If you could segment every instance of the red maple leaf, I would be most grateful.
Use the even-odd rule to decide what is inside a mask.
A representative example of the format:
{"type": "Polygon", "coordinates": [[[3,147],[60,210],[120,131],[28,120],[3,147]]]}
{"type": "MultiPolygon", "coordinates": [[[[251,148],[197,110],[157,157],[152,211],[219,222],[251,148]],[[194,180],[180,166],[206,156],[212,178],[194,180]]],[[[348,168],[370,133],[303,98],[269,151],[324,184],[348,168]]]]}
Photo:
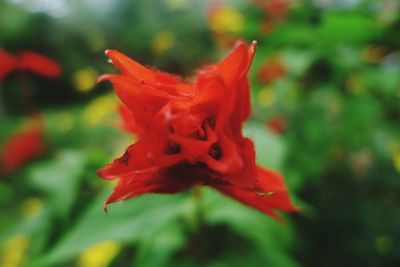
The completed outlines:
{"type": "Polygon", "coordinates": [[[99,175],[105,179],[119,179],[119,183],[105,202],[105,206],[110,203],[135,197],[147,193],[175,193],[197,185],[206,185],[278,219],[274,210],[295,211],[296,207],[291,202],[282,178],[279,174],[256,165],[254,146],[253,142],[242,135],[242,124],[250,116],[250,107],[249,84],[247,76],[256,48],[256,41],[249,46],[242,41],[238,41],[233,52],[219,63],[199,70],[193,82],[182,81],[179,77],[147,68],[115,50],[107,50],[106,54],[120,71],[120,75],[107,74],[100,77],[100,81],[108,80],[113,84],[117,94],[125,106],[122,110],[125,128],[136,133],[137,142],[129,146],[123,156],[115,160],[110,164],[99,170],[99,175]]]}

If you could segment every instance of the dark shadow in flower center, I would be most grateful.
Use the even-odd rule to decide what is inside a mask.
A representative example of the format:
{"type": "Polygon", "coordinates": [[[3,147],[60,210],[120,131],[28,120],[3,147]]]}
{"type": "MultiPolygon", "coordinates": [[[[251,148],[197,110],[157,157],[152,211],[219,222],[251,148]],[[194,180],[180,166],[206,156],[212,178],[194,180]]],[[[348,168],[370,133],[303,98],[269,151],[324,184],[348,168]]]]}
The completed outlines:
{"type": "Polygon", "coordinates": [[[123,164],[124,165],[128,165],[129,163],[129,159],[130,161],[131,156],[127,150],[123,155],[124,156],[122,156],[118,159],[119,163],[123,164]]]}
{"type": "Polygon", "coordinates": [[[165,154],[170,155],[176,154],[181,152],[181,146],[177,144],[170,141],[169,142],[168,140],[167,145],[164,151],[165,154]]]}
{"type": "Polygon", "coordinates": [[[222,158],[223,154],[222,150],[221,149],[221,148],[218,143],[214,143],[210,148],[209,151],[209,155],[216,160],[220,160],[222,158]]]}

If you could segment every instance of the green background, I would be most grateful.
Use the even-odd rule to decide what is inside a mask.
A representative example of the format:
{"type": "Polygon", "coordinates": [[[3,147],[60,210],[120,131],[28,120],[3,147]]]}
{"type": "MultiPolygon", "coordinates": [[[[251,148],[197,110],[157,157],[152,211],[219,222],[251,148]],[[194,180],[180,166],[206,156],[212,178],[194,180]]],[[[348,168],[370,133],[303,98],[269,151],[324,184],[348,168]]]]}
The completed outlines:
{"type": "Polygon", "coordinates": [[[12,53],[24,50],[36,51],[55,59],[64,70],[60,79],[48,80],[31,74],[11,73],[0,85],[2,111],[0,119],[0,144],[21,125],[29,113],[19,87],[22,74],[27,82],[26,86],[44,116],[46,141],[46,153],[10,175],[0,177],[0,266],[89,266],[152,266],[270,266],[274,267],[321,266],[400,266],[400,2],[395,0],[376,1],[346,0],[293,1],[285,17],[277,19],[270,33],[261,32],[261,25],[269,16],[253,1],[225,1],[228,25],[223,32],[215,32],[210,14],[211,1],[191,0],[158,0],[142,1],[98,0],[45,1],[3,0],[0,4],[0,47],[12,53]],[[102,54],[106,48],[118,49],[141,63],[184,76],[191,76],[200,65],[219,61],[231,49],[223,40],[241,38],[248,42],[258,40],[258,49],[249,75],[252,87],[253,116],[244,129],[247,136],[255,139],[258,163],[282,172],[295,203],[302,208],[298,214],[282,215],[287,223],[281,224],[206,187],[199,192],[189,191],[174,195],[149,195],[110,206],[108,215],[103,212],[102,204],[114,185],[97,177],[96,171],[124,151],[125,146],[133,142],[133,138],[112,125],[118,118],[114,108],[117,101],[109,84],[94,85],[97,74],[117,72],[102,54]],[[266,85],[256,77],[263,63],[277,58],[285,65],[286,74],[266,85]],[[275,134],[265,123],[274,115],[285,119],[287,127],[283,134],[275,134]],[[89,84],[85,91],[78,81],[89,84]]]}

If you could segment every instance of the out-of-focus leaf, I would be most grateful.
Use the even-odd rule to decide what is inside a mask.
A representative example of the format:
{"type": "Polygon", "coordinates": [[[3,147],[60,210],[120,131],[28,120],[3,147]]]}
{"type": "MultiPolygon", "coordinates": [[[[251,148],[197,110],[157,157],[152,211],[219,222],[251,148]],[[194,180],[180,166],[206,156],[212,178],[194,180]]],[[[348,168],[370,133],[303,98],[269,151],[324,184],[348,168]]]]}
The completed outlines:
{"type": "Polygon", "coordinates": [[[379,27],[377,23],[370,17],[356,13],[335,12],[331,12],[323,15],[322,23],[319,28],[318,31],[319,38],[327,44],[348,43],[359,43],[364,42],[380,34],[379,27]]]}
{"type": "Polygon", "coordinates": [[[303,75],[305,72],[310,66],[314,60],[316,56],[311,53],[313,52],[298,50],[293,50],[289,49],[284,51],[284,56],[285,64],[290,72],[297,76],[303,75]]]}
{"type": "Polygon", "coordinates": [[[46,193],[49,197],[49,199],[53,206],[55,213],[62,216],[66,216],[74,202],[78,192],[79,182],[84,170],[86,162],[86,157],[83,152],[75,150],[69,150],[58,153],[55,158],[35,165],[31,168],[29,174],[30,182],[38,189],[46,193]]]}
{"type": "Polygon", "coordinates": [[[163,228],[154,229],[154,231],[148,232],[148,235],[144,236],[138,246],[138,251],[133,264],[132,267],[140,266],[141,267],[156,267],[167,266],[169,260],[174,252],[183,247],[185,243],[185,234],[182,228],[175,222],[173,222],[168,225],[159,225],[163,228]]]}
{"type": "Polygon", "coordinates": [[[367,69],[362,75],[363,82],[364,82],[366,87],[374,89],[378,93],[387,95],[392,96],[396,94],[396,90],[400,87],[400,66],[396,67],[395,66],[391,67],[382,66],[379,68],[367,69]]]}
{"type": "Polygon", "coordinates": [[[256,160],[260,165],[274,169],[280,169],[285,156],[286,149],[283,140],[277,135],[272,134],[263,124],[252,122],[248,122],[244,130],[245,135],[252,139],[255,143],[256,155],[256,160]]]}
{"type": "Polygon", "coordinates": [[[222,223],[227,225],[239,234],[244,236],[254,242],[256,248],[266,262],[260,266],[292,267],[297,267],[295,260],[285,253],[288,249],[291,242],[292,234],[292,230],[289,224],[282,224],[259,212],[222,195],[211,189],[205,188],[203,191],[204,197],[202,201],[204,210],[204,219],[207,223],[214,224],[218,224],[222,223]]]}
{"type": "Polygon", "coordinates": [[[109,193],[109,189],[99,196],[76,224],[63,237],[46,255],[36,261],[34,266],[52,266],[70,259],[75,256],[82,250],[90,246],[99,242],[108,240],[119,241],[124,243],[131,242],[147,238],[158,231],[166,231],[165,236],[158,241],[161,245],[165,242],[179,247],[180,237],[172,237],[173,233],[168,233],[168,229],[175,233],[173,224],[176,223],[180,216],[189,213],[192,208],[192,204],[186,201],[181,194],[168,196],[164,195],[158,195],[144,196],[118,204],[114,204],[110,209],[109,213],[106,215],[102,209],[102,203],[109,193]]]}
{"type": "Polygon", "coordinates": [[[49,216],[49,212],[45,211],[38,216],[34,218],[26,220],[20,221],[22,222],[17,223],[12,227],[5,231],[0,233],[0,244],[2,243],[9,238],[14,235],[21,235],[19,234],[29,235],[39,230],[44,229],[49,225],[49,219],[48,221],[49,216]]]}

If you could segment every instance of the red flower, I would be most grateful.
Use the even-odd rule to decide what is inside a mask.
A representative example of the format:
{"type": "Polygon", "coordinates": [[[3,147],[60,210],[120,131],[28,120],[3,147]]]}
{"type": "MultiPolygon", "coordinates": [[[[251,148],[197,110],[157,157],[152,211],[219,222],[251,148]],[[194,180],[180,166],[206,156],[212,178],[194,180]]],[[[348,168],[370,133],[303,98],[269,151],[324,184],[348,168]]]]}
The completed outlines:
{"type": "Polygon", "coordinates": [[[130,109],[123,104],[120,104],[118,107],[118,111],[120,116],[122,120],[121,125],[120,123],[120,128],[126,131],[126,132],[134,134],[139,130],[137,125],[135,121],[135,118],[133,114],[130,109]]]}
{"type": "Polygon", "coordinates": [[[5,141],[2,151],[0,155],[0,171],[4,174],[8,174],[20,168],[23,164],[32,159],[43,154],[44,150],[44,146],[43,125],[41,119],[37,118],[32,121],[30,121],[20,130],[8,137],[5,141]]]}
{"type": "Polygon", "coordinates": [[[280,19],[285,18],[287,14],[290,6],[290,0],[257,0],[258,3],[268,17],[275,19],[280,19]]]}
{"type": "Polygon", "coordinates": [[[257,77],[260,82],[264,84],[268,84],[286,75],[287,71],[281,60],[277,59],[273,59],[275,60],[265,62],[260,68],[257,74],[257,77]]]}
{"type": "Polygon", "coordinates": [[[279,116],[275,116],[268,119],[266,124],[268,128],[269,129],[274,133],[279,135],[284,133],[287,127],[286,121],[284,117],[279,116]]]}
{"type": "Polygon", "coordinates": [[[17,64],[16,59],[13,55],[5,51],[0,49],[0,81],[4,79],[8,74],[14,70],[15,70],[17,64]]]}
{"type": "Polygon", "coordinates": [[[278,218],[274,210],[295,211],[296,209],[290,200],[282,178],[278,173],[256,166],[253,141],[242,136],[242,123],[249,117],[250,111],[249,84],[247,76],[256,48],[256,41],[249,46],[240,40],[231,54],[218,64],[200,70],[192,83],[181,81],[179,77],[146,68],[115,50],[107,50],[106,54],[120,71],[121,75],[108,74],[100,77],[100,81],[108,80],[112,82],[119,97],[127,108],[123,109],[126,128],[136,132],[137,142],[128,147],[124,155],[98,171],[99,175],[106,179],[119,179],[119,183],[105,202],[105,206],[110,203],[138,196],[147,193],[175,193],[197,185],[208,185],[236,199],[265,213],[278,218]]]}
{"type": "Polygon", "coordinates": [[[3,50],[0,50],[0,81],[5,79],[8,74],[14,71],[29,71],[38,75],[48,78],[54,78],[60,75],[61,71],[60,67],[57,62],[41,54],[35,52],[27,51],[23,51],[16,55],[13,55],[3,50]]]}
{"type": "Polygon", "coordinates": [[[45,56],[35,52],[26,51],[19,53],[19,70],[26,70],[45,77],[50,78],[54,78],[60,75],[61,71],[59,65],[53,60],[45,56]]]}
{"type": "Polygon", "coordinates": [[[271,32],[275,27],[277,22],[284,19],[287,15],[291,5],[291,0],[253,0],[253,2],[261,8],[265,15],[261,24],[261,31],[265,34],[267,34],[271,32]]]}

